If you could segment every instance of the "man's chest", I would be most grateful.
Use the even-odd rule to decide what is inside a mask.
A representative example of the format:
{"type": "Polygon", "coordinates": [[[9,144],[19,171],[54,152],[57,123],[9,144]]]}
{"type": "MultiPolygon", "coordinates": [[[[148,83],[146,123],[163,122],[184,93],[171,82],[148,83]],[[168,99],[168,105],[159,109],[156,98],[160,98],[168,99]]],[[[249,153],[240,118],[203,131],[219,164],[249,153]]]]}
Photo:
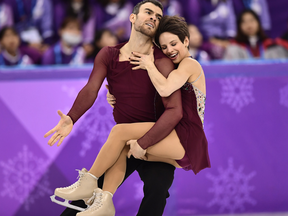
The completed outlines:
{"type": "Polygon", "coordinates": [[[111,93],[117,98],[128,97],[148,99],[152,97],[153,99],[156,91],[148,75],[147,71],[143,70],[132,70],[132,68],[129,64],[128,66],[124,68],[118,67],[119,68],[110,69],[107,74],[107,80],[111,90],[111,93]]]}

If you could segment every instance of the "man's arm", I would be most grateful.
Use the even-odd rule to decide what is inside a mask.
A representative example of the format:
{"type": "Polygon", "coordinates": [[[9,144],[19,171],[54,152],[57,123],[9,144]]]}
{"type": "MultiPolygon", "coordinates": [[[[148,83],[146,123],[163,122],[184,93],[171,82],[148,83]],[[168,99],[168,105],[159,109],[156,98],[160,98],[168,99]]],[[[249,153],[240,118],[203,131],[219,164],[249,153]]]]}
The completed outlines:
{"type": "MultiPolygon", "coordinates": [[[[182,118],[183,113],[182,106],[181,94],[181,90],[179,89],[172,94],[168,97],[162,99],[165,109],[164,113],[160,117],[155,124],[144,136],[137,140],[138,144],[144,149],[146,149],[151,146],[157,143],[169,135],[182,118]]],[[[166,58],[162,58],[154,62],[159,71],[166,77],[168,77],[169,73],[174,70],[174,66],[170,59],[166,58]]]]}
{"type": "Polygon", "coordinates": [[[48,137],[52,134],[54,135],[49,139],[48,144],[52,146],[59,140],[57,147],[61,144],[66,136],[72,131],[73,125],[92,105],[97,97],[98,92],[105,77],[107,73],[107,66],[109,61],[108,48],[106,47],[101,50],[98,54],[96,58],[95,57],[94,67],[90,76],[88,82],[79,93],[71,109],[67,115],[64,115],[61,111],[57,111],[61,118],[57,125],[45,134],[44,137],[48,137]]]}
{"type": "Polygon", "coordinates": [[[74,123],[92,106],[96,99],[98,95],[98,92],[107,74],[107,67],[109,63],[111,56],[109,56],[108,47],[104,47],[97,55],[94,61],[94,64],[92,72],[87,83],[78,94],[78,95],[72,107],[68,113],[67,115],[72,119],[73,123],[74,123]]]}

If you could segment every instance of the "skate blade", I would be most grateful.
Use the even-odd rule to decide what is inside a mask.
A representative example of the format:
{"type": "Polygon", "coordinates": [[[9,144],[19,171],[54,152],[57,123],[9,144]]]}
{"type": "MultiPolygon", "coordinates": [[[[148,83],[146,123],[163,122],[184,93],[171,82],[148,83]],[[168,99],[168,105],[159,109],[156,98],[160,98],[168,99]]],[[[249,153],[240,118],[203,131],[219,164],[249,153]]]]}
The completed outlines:
{"type": "Polygon", "coordinates": [[[63,206],[66,207],[76,210],[80,211],[84,211],[87,209],[79,207],[71,204],[68,202],[69,201],[65,199],[65,201],[61,201],[56,199],[56,197],[55,199],[56,195],[51,195],[53,196],[50,196],[51,201],[63,206]]]}

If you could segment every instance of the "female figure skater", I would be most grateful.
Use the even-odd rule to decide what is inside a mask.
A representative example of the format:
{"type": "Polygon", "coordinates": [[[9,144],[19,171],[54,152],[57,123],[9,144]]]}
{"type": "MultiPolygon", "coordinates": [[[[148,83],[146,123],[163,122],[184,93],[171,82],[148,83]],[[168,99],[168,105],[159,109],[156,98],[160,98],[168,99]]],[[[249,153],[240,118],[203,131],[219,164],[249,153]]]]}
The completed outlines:
{"type": "MultiPolygon", "coordinates": [[[[181,87],[182,98],[183,118],[172,132],[165,138],[152,146],[141,146],[145,154],[141,159],[149,161],[159,161],[169,163],[177,167],[187,170],[193,170],[195,174],[206,167],[210,167],[207,142],[203,129],[204,112],[206,95],[205,78],[203,71],[199,63],[190,57],[188,46],[189,42],[189,32],[186,22],[182,18],[175,16],[166,16],[161,19],[155,38],[156,43],[160,46],[163,52],[172,60],[176,67],[170,74],[167,79],[158,71],[153,62],[153,49],[149,55],[143,55],[136,53],[130,57],[130,63],[136,65],[134,69],[144,68],[148,71],[151,81],[161,96],[167,97],[181,87]]],[[[141,143],[141,138],[155,123],[145,123],[119,124],[113,127],[106,142],[103,146],[89,172],[84,167],[79,173],[79,180],[67,188],[57,188],[54,195],[69,200],[75,200],[84,199],[86,203],[91,205],[88,209],[83,212],[77,214],[78,216],[107,215],[114,215],[115,211],[112,200],[112,196],[124,178],[126,163],[120,162],[115,163],[119,157],[128,154],[129,148],[126,144],[133,145],[141,143]],[[115,176],[114,181],[106,184],[104,179],[103,191],[97,187],[97,179],[107,171],[112,166],[117,166],[122,172],[122,176],[119,175],[115,176]]],[[[67,127],[58,128],[62,136],[59,142],[70,133],[72,126],[67,127]]],[[[48,143],[52,145],[58,140],[57,135],[50,139],[48,143]]],[[[62,114],[61,121],[67,121],[67,125],[69,125],[70,118],[62,114]]],[[[56,131],[57,126],[45,135],[46,137],[56,131]]]]}

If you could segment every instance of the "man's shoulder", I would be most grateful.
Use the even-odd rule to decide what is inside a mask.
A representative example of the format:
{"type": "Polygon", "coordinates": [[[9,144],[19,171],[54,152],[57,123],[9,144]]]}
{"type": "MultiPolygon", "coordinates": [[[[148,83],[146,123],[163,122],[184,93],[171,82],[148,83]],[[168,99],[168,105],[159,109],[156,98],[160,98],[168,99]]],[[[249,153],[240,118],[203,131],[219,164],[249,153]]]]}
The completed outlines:
{"type": "Polygon", "coordinates": [[[119,52],[122,47],[123,46],[127,43],[125,42],[123,43],[121,43],[114,46],[106,46],[101,49],[102,52],[106,52],[109,53],[109,54],[111,58],[111,54],[113,57],[113,54],[119,53],[119,52]]]}
{"type": "Polygon", "coordinates": [[[168,76],[170,72],[174,69],[174,65],[170,58],[169,58],[162,52],[160,48],[158,48],[155,44],[154,46],[154,56],[155,62],[154,60],[155,65],[158,69],[160,73],[166,77],[168,76]]]}
{"type": "Polygon", "coordinates": [[[108,45],[109,49],[114,50],[118,50],[118,51],[128,42],[122,42],[124,43],[120,43],[114,46],[109,46],[108,45]]]}
{"type": "Polygon", "coordinates": [[[161,50],[160,48],[155,45],[154,46],[154,58],[155,60],[164,58],[165,59],[169,59],[161,50]]]}

